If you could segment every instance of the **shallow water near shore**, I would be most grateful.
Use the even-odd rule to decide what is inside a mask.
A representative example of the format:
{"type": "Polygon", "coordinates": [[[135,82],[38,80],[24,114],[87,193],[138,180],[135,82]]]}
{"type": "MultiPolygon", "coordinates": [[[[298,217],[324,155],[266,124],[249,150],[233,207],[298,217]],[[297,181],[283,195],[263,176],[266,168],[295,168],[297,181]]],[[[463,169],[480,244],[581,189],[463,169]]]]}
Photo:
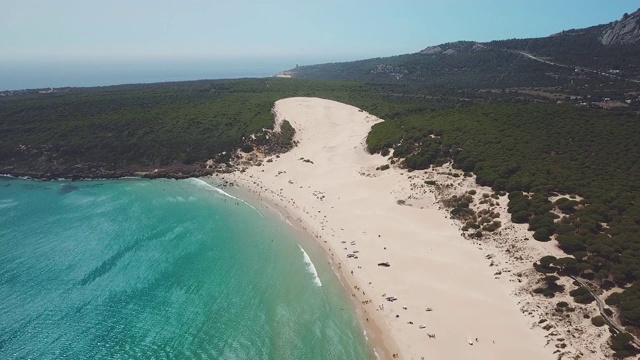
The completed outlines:
{"type": "Polygon", "coordinates": [[[324,260],[312,251],[305,251],[285,223],[272,214],[219,191],[198,180],[136,180],[69,182],[45,182],[0,178],[0,358],[74,359],[370,359],[374,357],[366,342],[351,305],[338,279],[324,260]]]}

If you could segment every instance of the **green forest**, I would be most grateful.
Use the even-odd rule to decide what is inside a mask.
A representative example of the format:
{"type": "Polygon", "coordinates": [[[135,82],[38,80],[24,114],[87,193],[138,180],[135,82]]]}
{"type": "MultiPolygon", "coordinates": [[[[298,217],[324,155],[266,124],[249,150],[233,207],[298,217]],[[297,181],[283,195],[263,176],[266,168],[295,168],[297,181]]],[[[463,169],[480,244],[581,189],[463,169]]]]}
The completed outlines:
{"type": "Polygon", "coordinates": [[[464,88],[468,89],[487,88],[500,88],[520,86],[558,86],[563,84],[565,79],[547,75],[559,73],[565,77],[574,74],[572,69],[558,69],[554,66],[534,61],[515,53],[496,48],[473,48],[474,43],[461,42],[442,45],[442,49],[449,49],[456,52],[450,55],[442,54],[410,54],[384,58],[376,58],[345,63],[335,63],[300,67],[292,70],[297,78],[336,80],[349,80],[373,83],[403,84],[416,89],[439,89],[464,88]]]}
{"type": "Polygon", "coordinates": [[[102,176],[111,172],[119,174],[152,167],[177,166],[187,169],[214,157],[221,162],[227,161],[231,152],[243,145],[247,136],[272,127],[271,108],[277,99],[292,96],[317,96],[358,103],[375,102],[375,95],[358,84],[303,80],[275,79],[249,79],[187,82],[144,85],[130,85],[90,88],[67,88],[51,94],[40,94],[36,91],[26,92],[0,98],[0,170],[5,173],[21,173],[34,176],[76,174],[91,178],[91,172],[99,168],[102,176]]]}
{"type": "Polygon", "coordinates": [[[36,90],[0,98],[0,172],[42,177],[54,177],[72,174],[84,177],[109,177],[152,168],[170,167],[191,173],[209,159],[226,162],[232,152],[246,144],[248,136],[272,128],[273,118],[271,112],[275,100],[293,96],[315,96],[349,103],[390,119],[410,113],[439,110],[453,106],[456,100],[437,98],[417,100],[412,97],[384,95],[389,92],[399,92],[383,86],[316,80],[268,78],[264,79],[216,80],[141,85],[126,85],[90,88],[66,88],[50,94],[39,94],[36,90]]]}
{"type": "Polygon", "coordinates": [[[288,71],[296,78],[355,81],[371,84],[383,84],[402,85],[415,91],[458,89],[472,90],[487,89],[502,90],[512,88],[546,88],[568,95],[598,98],[608,97],[624,99],[629,92],[637,92],[637,84],[640,79],[640,48],[636,45],[602,45],[600,37],[607,25],[602,25],[589,28],[565,31],[551,36],[538,38],[501,40],[481,43],[469,41],[460,41],[433,46],[416,53],[348,62],[300,66],[288,71]],[[537,60],[527,56],[532,54],[537,60]]]}

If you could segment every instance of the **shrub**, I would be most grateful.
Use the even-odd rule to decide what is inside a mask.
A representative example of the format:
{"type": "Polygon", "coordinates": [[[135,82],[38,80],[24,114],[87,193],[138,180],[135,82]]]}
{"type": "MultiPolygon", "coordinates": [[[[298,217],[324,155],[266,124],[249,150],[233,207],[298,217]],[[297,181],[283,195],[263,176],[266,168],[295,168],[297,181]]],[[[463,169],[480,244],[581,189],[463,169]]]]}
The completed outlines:
{"type": "Polygon", "coordinates": [[[577,275],[577,266],[578,262],[575,258],[569,257],[564,257],[562,258],[556,259],[553,263],[554,266],[558,267],[560,271],[565,271],[571,274],[577,275]]]}
{"type": "Polygon", "coordinates": [[[555,204],[560,211],[565,214],[572,214],[576,212],[575,206],[578,205],[578,202],[574,200],[570,200],[565,198],[559,198],[555,203],[555,204]]]}
{"type": "Polygon", "coordinates": [[[553,264],[557,259],[556,257],[551,255],[546,255],[548,256],[543,256],[539,261],[540,265],[545,266],[549,266],[553,264]]]}
{"type": "Polygon", "coordinates": [[[569,294],[573,297],[575,302],[578,303],[584,304],[588,304],[594,301],[595,301],[595,299],[587,289],[583,287],[578,288],[570,291],[569,294]]]}
{"type": "Polygon", "coordinates": [[[497,229],[501,227],[501,222],[499,221],[494,221],[490,224],[485,225],[481,228],[485,231],[489,232],[493,232],[497,230],[497,229]]]}
{"type": "Polygon", "coordinates": [[[543,280],[548,286],[555,285],[556,281],[558,281],[560,278],[558,276],[554,275],[548,275],[544,277],[543,280]]]}
{"type": "Polygon", "coordinates": [[[552,267],[540,265],[536,263],[534,263],[534,269],[539,272],[545,274],[551,273],[555,273],[556,269],[552,267]]]}
{"type": "Polygon", "coordinates": [[[540,294],[548,298],[552,298],[555,297],[555,293],[551,290],[549,288],[541,287],[540,287],[533,290],[533,293],[538,294],[540,294]]]}
{"type": "Polygon", "coordinates": [[[529,220],[529,216],[530,214],[526,211],[519,211],[521,212],[514,213],[511,218],[514,223],[527,223],[529,220]]]}
{"type": "Polygon", "coordinates": [[[252,145],[248,143],[246,143],[241,147],[241,151],[245,153],[251,153],[254,149],[252,145]]]}
{"type": "Polygon", "coordinates": [[[592,318],[591,317],[591,322],[594,326],[599,327],[601,327],[605,325],[606,323],[603,317],[599,315],[592,318]]]}
{"type": "Polygon", "coordinates": [[[613,292],[606,300],[605,298],[605,303],[608,305],[618,305],[620,302],[622,298],[622,294],[617,292],[613,292]]]}
{"type": "Polygon", "coordinates": [[[474,214],[475,214],[473,210],[468,208],[469,207],[457,207],[453,209],[450,212],[452,216],[453,217],[457,219],[463,220],[474,216],[474,214]]]}
{"type": "Polygon", "coordinates": [[[638,350],[630,343],[633,339],[633,336],[627,333],[618,333],[611,336],[611,349],[614,350],[614,357],[622,359],[637,354],[638,350]]]}
{"type": "Polygon", "coordinates": [[[535,231],[533,235],[533,238],[539,241],[545,242],[550,240],[550,230],[546,228],[540,228],[535,231]]]}
{"type": "Polygon", "coordinates": [[[477,230],[478,228],[479,230],[481,226],[478,224],[474,222],[469,222],[468,224],[469,228],[477,230]]]}
{"type": "Polygon", "coordinates": [[[282,144],[287,145],[292,145],[295,132],[295,130],[289,121],[285,119],[282,123],[280,128],[281,140],[282,144]]]}

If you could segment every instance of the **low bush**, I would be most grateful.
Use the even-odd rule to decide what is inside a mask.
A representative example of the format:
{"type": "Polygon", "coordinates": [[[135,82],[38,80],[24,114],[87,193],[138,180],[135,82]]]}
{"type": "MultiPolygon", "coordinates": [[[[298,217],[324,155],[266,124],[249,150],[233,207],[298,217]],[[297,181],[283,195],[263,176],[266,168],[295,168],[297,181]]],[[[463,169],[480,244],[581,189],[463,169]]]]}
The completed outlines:
{"type": "Polygon", "coordinates": [[[591,293],[585,288],[584,287],[580,287],[578,288],[570,291],[569,294],[573,297],[575,302],[578,303],[584,304],[588,304],[594,301],[595,301],[595,299],[591,293]]]}
{"type": "Polygon", "coordinates": [[[591,322],[594,326],[599,327],[601,327],[605,325],[606,323],[603,317],[599,315],[592,318],[591,317],[591,322]]]}

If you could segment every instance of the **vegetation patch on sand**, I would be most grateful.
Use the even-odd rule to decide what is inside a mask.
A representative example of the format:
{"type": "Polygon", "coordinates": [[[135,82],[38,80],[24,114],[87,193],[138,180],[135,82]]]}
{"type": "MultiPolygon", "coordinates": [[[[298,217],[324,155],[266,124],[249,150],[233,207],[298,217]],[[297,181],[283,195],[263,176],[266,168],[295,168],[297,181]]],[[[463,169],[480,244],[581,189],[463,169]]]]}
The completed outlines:
{"type": "MultiPolygon", "coordinates": [[[[637,165],[640,149],[637,139],[640,134],[640,124],[636,115],[606,112],[552,104],[496,104],[410,116],[400,121],[387,121],[375,125],[367,139],[368,150],[373,153],[393,148],[393,157],[408,169],[420,170],[450,162],[460,171],[474,173],[478,184],[509,193],[508,209],[513,223],[527,223],[537,241],[557,240],[558,246],[569,256],[549,262],[541,258],[539,269],[552,266],[550,273],[579,276],[603,288],[613,285],[624,290],[613,294],[608,302],[618,310],[622,323],[635,329],[640,325],[640,299],[637,295],[640,287],[640,215],[640,169],[637,165]]],[[[466,219],[472,216],[464,197],[451,199],[452,215],[466,219]]],[[[593,301],[591,295],[577,288],[571,294],[578,303],[593,301]]],[[[556,291],[550,277],[547,286],[537,290],[549,297],[556,291]]]]}

